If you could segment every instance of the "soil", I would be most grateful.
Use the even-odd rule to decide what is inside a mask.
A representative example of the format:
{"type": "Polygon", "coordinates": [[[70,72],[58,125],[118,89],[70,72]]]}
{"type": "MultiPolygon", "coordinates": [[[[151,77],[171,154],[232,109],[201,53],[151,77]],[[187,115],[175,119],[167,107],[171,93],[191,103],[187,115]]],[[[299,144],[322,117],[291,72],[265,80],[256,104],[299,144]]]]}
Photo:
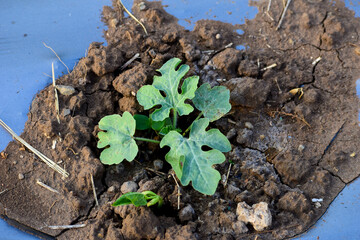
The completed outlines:
{"type": "Polygon", "coordinates": [[[32,104],[22,137],[34,147],[67,170],[70,175],[64,179],[16,141],[10,142],[0,160],[0,214],[18,227],[30,229],[32,233],[46,239],[280,239],[292,237],[308,229],[324,212],[340,191],[360,174],[360,131],[358,119],[359,100],[356,94],[355,80],[360,77],[360,41],[359,36],[360,20],[339,1],[305,0],[292,1],[281,26],[276,30],[283,8],[283,1],[273,1],[269,13],[267,9],[268,1],[254,2],[260,11],[255,18],[237,26],[212,20],[198,20],[193,31],[186,30],[177,24],[177,19],[164,11],[160,2],[145,2],[145,9],[141,10],[136,0],[131,11],[146,25],[148,36],[132,18],[125,18],[123,11],[115,1],[112,7],[103,7],[103,20],[109,27],[104,33],[107,44],[91,43],[86,57],[82,58],[71,73],[58,79],[57,84],[72,86],[76,91],[70,95],[59,95],[61,124],[57,123],[53,86],[48,86],[37,94],[32,104]],[[164,153],[151,144],[140,143],[140,151],[134,162],[108,166],[99,161],[100,150],[96,146],[99,120],[106,115],[128,111],[132,113],[144,112],[133,95],[142,85],[151,83],[157,69],[171,57],[178,57],[191,67],[188,75],[199,75],[202,82],[208,82],[213,86],[222,84],[231,90],[232,111],[211,126],[220,129],[232,142],[232,151],[226,154],[228,161],[214,167],[224,176],[214,196],[205,196],[195,191],[191,185],[178,189],[172,177],[170,166],[164,161],[164,153]],[[111,203],[130,185],[139,191],[150,190],[162,196],[166,202],[162,208],[111,207],[111,203]],[[236,222],[237,206],[244,206],[256,204],[268,205],[273,223],[261,231],[250,223],[236,222]],[[86,223],[84,228],[56,230],[47,227],[54,225],[72,225],[86,223]],[[37,184],[37,179],[57,190],[53,193],[37,184]],[[91,179],[93,175],[99,206],[95,203],[91,179]],[[137,53],[141,54],[129,66],[121,67],[137,53]],[[244,50],[234,49],[239,44],[247,46],[244,50]],[[245,33],[239,36],[235,30],[241,28],[245,33]],[[178,210],[178,190],[182,193],[178,210]],[[313,202],[312,198],[323,199],[320,203],[313,202]]]}

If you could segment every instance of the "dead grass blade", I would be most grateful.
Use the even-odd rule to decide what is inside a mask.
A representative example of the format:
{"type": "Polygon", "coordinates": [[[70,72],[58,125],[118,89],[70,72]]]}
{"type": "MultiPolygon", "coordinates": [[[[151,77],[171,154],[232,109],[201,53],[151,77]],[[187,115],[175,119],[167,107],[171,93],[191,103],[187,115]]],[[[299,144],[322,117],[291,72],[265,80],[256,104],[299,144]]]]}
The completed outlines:
{"type": "Polygon", "coordinates": [[[0,125],[12,135],[12,137],[18,141],[35,154],[51,168],[60,174],[64,177],[68,177],[69,175],[69,173],[64,169],[59,166],[54,162],[43,154],[34,148],[24,140],[20,137],[7,125],[0,119],[0,125]]]}
{"type": "Polygon", "coordinates": [[[124,5],[121,0],[119,0],[119,2],[126,12],[127,13],[128,13],[130,17],[134,19],[137,23],[141,25],[144,30],[146,35],[148,35],[148,33],[145,27],[133,14],[129,11],[127,9],[124,5]]]}

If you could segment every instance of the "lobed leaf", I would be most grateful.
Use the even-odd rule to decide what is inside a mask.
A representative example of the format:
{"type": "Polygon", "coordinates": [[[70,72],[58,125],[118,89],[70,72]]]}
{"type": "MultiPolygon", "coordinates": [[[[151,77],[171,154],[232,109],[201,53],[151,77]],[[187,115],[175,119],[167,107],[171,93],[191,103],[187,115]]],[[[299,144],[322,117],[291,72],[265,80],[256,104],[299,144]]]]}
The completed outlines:
{"type": "Polygon", "coordinates": [[[175,131],[170,132],[160,141],[160,147],[169,146],[170,150],[164,158],[170,163],[181,182],[185,187],[191,181],[194,188],[201,193],[211,195],[215,193],[218,183],[221,178],[220,173],[212,167],[214,164],[218,164],[225,161],[225,155],[221,152],[227,152],[231,150],[231,145],[227,138],[217,129],[211,129],[208,131],[204,131],[209,124],[209,119],[203,118],[194,122],[190,132],[189,138],[184,138],[182,135],[175,131]],[[201,150],[204,145],[214,149],[207,151],[201,150]]]}
{"type": "Polygon", "coordinates": [[[138,151],[138,147],[133,137],[135,132],[135,128],[136,122],[132,115],[128,112],[124,112],[122,117],[116,114],[103,117],[100,121],[99,126],[100,129],[107,132],[99,132],[98,135],[99,140],[97,146],[99,148],[110,146],[101,152],[100,159],[103,164],[117,164],[121,162],[125,159],[131,162],[136,156],[138,151]]]}
{"type": "Polygon", "coordinates": [[[210,84],[206,83],[198,88],[195,93],[195,97],[192,100],[196,108],[201,111],[206,118],[209,118],[210,122],[217,120],[230,111],[232,105],[229,103],[230,97],[230,91],[226,87],[222,86],[216,86],[211,88],[210,84]]]}
{"type": "Polygon", "coordinates": [[[193,76],[185,79],[181,87],[181,94],[178,90],[181,78],[189,71],[189,65],[182,65],[176,70],[177,66],[180,64],[181,60],[177,58],[173,58],[168,61],[158,70],[161,74],[161,76],[154,76],[154,81],[152,85],[143,86],[137,93],[137,99],[140,105],[142,105],[146,111],[147,110],[156,106],[161,105],[161,107],[155,110],[150,116],[154,121],[161,121],[169,117],[171,109],[175,109],[180,116],[189,114],[194,110],[192,106],[186,103],[185,100],[192,99],[195,95],[199,78],[198,76],[193,76]],[[161,91],[167,96],[162,96],[161,91]]]}

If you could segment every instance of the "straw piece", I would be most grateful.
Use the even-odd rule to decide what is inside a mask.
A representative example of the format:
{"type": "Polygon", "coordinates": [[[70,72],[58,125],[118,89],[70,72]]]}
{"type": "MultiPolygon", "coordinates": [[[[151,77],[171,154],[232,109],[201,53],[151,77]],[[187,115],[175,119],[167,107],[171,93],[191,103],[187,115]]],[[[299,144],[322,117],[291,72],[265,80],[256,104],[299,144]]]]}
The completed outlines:
{"type": "Polygon", "coordinates": [[[36,182],[37,184],[48,190],[52,192],[60,194],[59,193],[59,192],[55,189],[49,186],[42,182],[38,179],[36,182]]]}
{"type": "Polygon", "coordinates": [[[291,0],[288,0],[283,12],[280,20],[276,29],[277,30],[279,29],[282,23],[285,16],[287,10],[291,2],[291,0]]]}
{"type": "Polygon", "coordinates": [[[121,0],[119,0],[120,3],[124,9],[129,15],[130,17],[134,19],[137,23],[141,25],[144,30],[146,35],[148,35],[148,33],[145,27],[133,14],[129,11],[127,9],[124,5],[121,0]]]}
{"type": "Polygon", "coordinates": [[[47,226],[47,227],[54,230],[62,230],[67,229],[82,228],[86,226],[86,224],[78,224],[74,225],[63,225],[47,226]]]}
{"type": "Polygon", "coordinates": [[[91,178],[91,182],[93,190],[93,193],[96,204],[96,206],[100,206],[99,205],[96,192],[95,186],[93,178],[93,176],[94,175],[90,174],[91,178]]]}
{"type": "Polygon", "coordinates": [[[59,166],[54,162],[43,154],[34,148],[24,140],[20,137],[7,125],[0,119],[0,125],[6,129],[12,136],[14,138],[18,141],[35,154],[51,168],[62,175],[64,177],[68,177],[69,175],[69,173],[64,169],[59,166]]]}
{"type": "Polygon", "coordinates": [[[60,125],[60,119],[59,114],[60,116],[59,107],[59,102],[57,90],[55,80],[54,68],[54,64],[52,62],[52,76],[53,84],[55,95],[55,105],[57,116],[57,120],[60,125]]]}

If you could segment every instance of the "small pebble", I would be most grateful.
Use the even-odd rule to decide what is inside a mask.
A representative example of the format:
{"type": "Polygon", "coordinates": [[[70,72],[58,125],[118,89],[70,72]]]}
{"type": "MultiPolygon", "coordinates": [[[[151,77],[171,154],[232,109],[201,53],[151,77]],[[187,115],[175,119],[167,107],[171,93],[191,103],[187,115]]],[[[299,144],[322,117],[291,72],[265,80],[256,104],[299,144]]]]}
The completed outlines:
{"type": "Polygon", "coordinates": [[[71,113],[70,109],[66,108],[64,110],[63,108],[62,114],[64,117],[70,114],[71,113]]]}
{"type": "Polygon", "coordinates": [[[126,181],[128,182],[124,182],[121,186],[121,192],[124,194],[130,192],[136,192],[138,189],[138,184],[136,182],[132,181],[126,181]]]}
{"type": "Polygon", "coordinates": [[[249,122],[245,122],[245,127],[249,129],[253,129],[253,125],[249,122]]]}
{"type": "Polygon", "coordinates": [[[298,147],[298,151],[301,152],[305,149],[305,146],[303,145],[299,145],[298,147]]]}
{"type": "Polygon", "coordinates": [[[158,159],[156,160],[154,160],[153,165],[154,165],[154,169],[158,171],[162,169],[163,167],[163,161],[158,159]]]}
{"type": "Polygon", "coordinates": [[[17,161],[14,160],[13,163],[15,166],[17,163],[17,161]]]}
{"type": "Polygon", "coordinates": [[[236,136],[237,131],[235,130],[237,129],[234,128],[230,129],[226,136],[229,140],[236,136]]]}
{"type": "Polygon", "coordinates": [[[139,3],[138,7],[139,5],[139,10],[142,11],[146,10],[147,8],[145,2],[143,2],[139,3]]]}
{"type": "Polygon", "coordinates": [[[193,208],[189,203],[187,206],[180,210],[179,214],[179,218],[181,222],[189,221],[193,220],[194,216],[195,216],[195,212],[193,208]]]}
{"type": "Polygon", "coordinates": [[[315,202],[315,208],[320,208],[321,207],[321,203],[319,202],[315,202]]]}
{"type": "Polygon", "coordinates": [[[259,136],[260,140],[264,140],[265,139],[265,135],[261,135],[259,136]]]}
{"type": "Polygon", "coordinates": [[[60,94],[67,96],[71,95],[76,92],[75,88],[71,87],[72,86],[61,85],[57,85],[56,87],[60,94]]]}
{"type": "Polygon", "coordinates": [[[19,173],[18,178],[19,180],[23,180],[24,179],[24,175],[21,173],[19,173]]]}
{"type": "Polygon", "coordinates": [[[220,34],[216,34],[215,38],[218,39],[222,38],[221,37],[221,35],[220,34]]]}
{"type": "Polygon", "coordinates": [[[116,187],[112,186],[108,188],[107,191],[109,193],[114,193],[115,192],[115,188],[116,187]]]}
{"type": "Polygon", "coordinates": [[[23,159],[25,157],[22,155],[20,155],[20,158],[23,159]]]}

